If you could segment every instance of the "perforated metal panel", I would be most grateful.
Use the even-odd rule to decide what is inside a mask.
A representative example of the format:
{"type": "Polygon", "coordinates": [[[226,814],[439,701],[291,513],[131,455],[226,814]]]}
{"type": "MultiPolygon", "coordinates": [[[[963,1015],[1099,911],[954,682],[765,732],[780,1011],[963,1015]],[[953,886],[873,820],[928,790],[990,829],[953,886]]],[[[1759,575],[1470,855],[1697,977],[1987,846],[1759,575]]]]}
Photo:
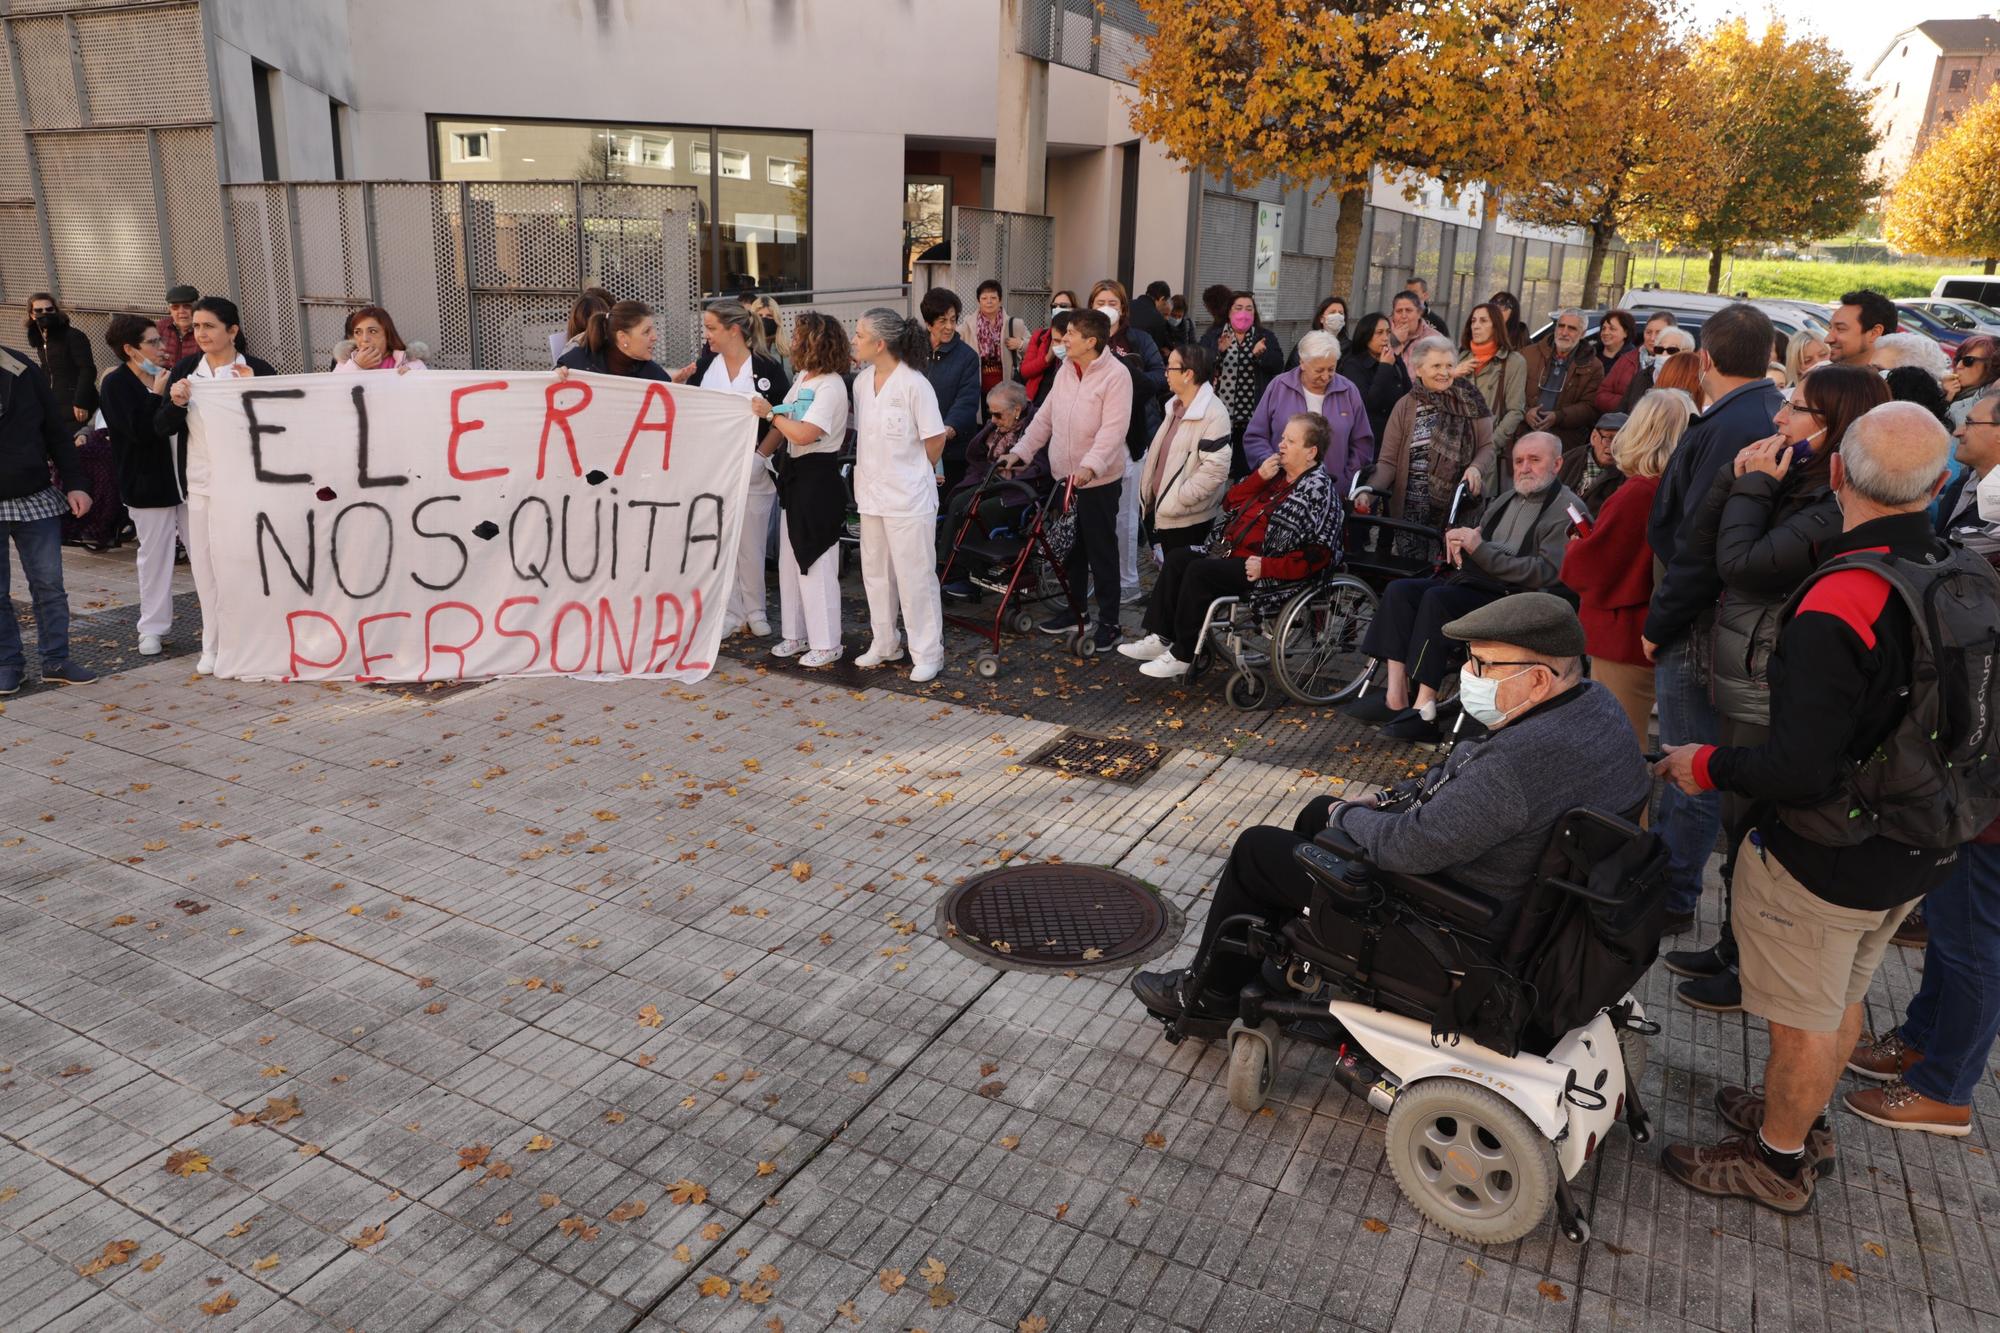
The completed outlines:
{"type": "Polygon", "coordinates": [[[38,150],[61,291],[66,301],[80,305],[114,306],[138,292],[164,291],[158,225],[145,133],[136,129],[42,137],[38,150]]]}
{"type": "Polygon", "coordinates": [[[1018,315],[1034,327],[1042,326],[1053,279],[1053,219],[1043,215],[968,208],[953,208],[951,228],[952,259],[949,284],[969,309],[980,282],[990,278],[1001,282],[1010,314],[1018,315]]]}
{"type": "Polygon", "coordinates": [[[378,275],[383,290],[395,304],[392,312],[405,339],[429,344],[432,365],[451,368],[471,368],[470,310],[466,296],[466,277],[457,242],[457,186],[431,182],[379,183],[370,187],[375,235],[389,239],[378,246],[378,275]]]}
{"type": "MultiPolygon", "coordinates": [[[[700,192],[692,187],[667,187],[585,183],[580,189],[583,236],[582,281],[600,284],[623,298],[644,301],[655,309],[660,336],[655,355],[665,365],[682,365],[693,358],[697,325],[693,319],[679,317],[682,311],[692,316],[700,290],[700,192]]],[[[557,324],[566,323],[567,303],[557,324]]]]}
{"type": "Polygon", "coordinates": [[[10,302],[24,303],[31,292],[50,286],[41,246],[34,205],[30,203],[0,205],[0,286],[10,302]]]}
{"type": "Polygon", "coordinates": [[[189,75],[206,67],[198,6],[189,5],[144,11],[76,15],[74,22],[92,124],[144,123],[206,119],[210,114],[207,80],[189,75]]]}
{"type": "Polygon", "coordinates": [[[1131,83],[1130,68],[1144,57],[1143,36],[1153,31],[1136,0],[1024,0],[1016,46],[1021,53],[1110,79],[1131,83]]]}
{"type": "Polygon", "coordinates": [[[72,127],[82,123],[67,22],[61,17],[15,19],[9,23],[19,60],[31,127],[72,127]]]}
{"type": "Polygon", "coordinates": [[[1246,289],[1250,282],[1255,242],[1255,205],[1253,201],[1212,193],[1204,193],[1201,211],[1198,287],[1225,283],[1233,289],[1246,289]]]}
{"type": "MultiPolygon", "coordinates": [[[[10,61],[0,60],[0,200],[29,200],[33,197],[25,138],[22,131],[10,61]]],[[[0,254],[0,262],[4,262],[5,256],[0,254]]]]}
{"type": "MultiPolygon", "coordinates": [[[[202,127],[158,130],[156,137],[160,172],[169,220],[169,244],[173,282],[192,284],[201,292],[223,292],[230,286],[226,258],[228,239],[224,234],[212,128],[202,127]]],[[[141,305],[140,309],[153,309],[154,296],[141,305]]]]}
{"type": "Polygon", "coordinates": [[[291,260],[290,219],[283,185],[255,183],[228,186],[238,277],[236,299],[242,319],[242,332],[251,350],[283,372],[299,372],[305,368],[300,338],[298,300],[291,260]]]}

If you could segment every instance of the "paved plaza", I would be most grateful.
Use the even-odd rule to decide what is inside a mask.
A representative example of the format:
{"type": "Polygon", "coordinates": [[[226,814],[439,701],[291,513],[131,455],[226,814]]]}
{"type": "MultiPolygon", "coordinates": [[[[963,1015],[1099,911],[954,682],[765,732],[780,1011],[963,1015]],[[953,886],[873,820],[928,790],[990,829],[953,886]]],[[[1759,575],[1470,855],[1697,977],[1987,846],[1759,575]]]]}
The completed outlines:
{"type": "MultiPolygon", "coordinates": [[[[1545,1227],[1516,1245],[1481,1251],[1427,1227],[1398,1193],[1383,1158],[1382,1119],[1331,1081],[1327,1054],[1292,1046],[1266,1114],[1229,1107],[1220,1047],[1166,1045],[1127,994],[1124,970],[1052,975],[991,969],[939,938],[936,903],[962,877],[1011,862],[1112,866],[1153,883],[1197,925],[1234,832],[1291,816],[1312,795],[1395,778],[1428,758],[1304,709],[1236,714],[1212,680],[1169,692],[1117,659],[1084,664],[1028,643],[991,686],[961,660],[923,690],[882,672],[815,676],[732,657],[704,684],[513,679],[439,690],[194,680],[188,619],[158,661],[132,654],[130,554],[69,554],[80,656],[113,673],[92,687],[30,690],[0,719],[0,1328],[866,1330],[1967,1329],[2000,1325],[1991,1085],[1967,1140],[1891,1134],[1839,1116],[1840,1166],[1801,1220],[1695,1196],[1664,1179],[1649,1148],[1616,1133],[1580,1179],[1596,1238],[1581,1250],[1545,1227]],[[1065,776],[1023,762],[1070,725],[1158,741],[1167,758],[1137,785],[1065,776]]],[[[1721,1136],[1709,1097],[1762,1059],[1762,1025],[1677,1007],[1658,968],[1643,996],[1664,1027],[1643,1083],[1665,1138],[1721,1136]]],[[[1869,1000],[1874,1023],[1891,1024],[1916,983],[1919,955],[1894,950],[1869,1000]]]]}

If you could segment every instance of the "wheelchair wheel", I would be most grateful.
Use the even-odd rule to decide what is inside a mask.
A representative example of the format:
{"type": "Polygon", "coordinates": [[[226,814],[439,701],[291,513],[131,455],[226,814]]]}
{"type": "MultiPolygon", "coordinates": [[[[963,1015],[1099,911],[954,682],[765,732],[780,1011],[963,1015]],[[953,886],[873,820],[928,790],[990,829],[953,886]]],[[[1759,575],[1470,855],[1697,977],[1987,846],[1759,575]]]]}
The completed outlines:
{"type": "Polygon", "coordinates": [[[1542,1224],[1551,1210],[1559,1172],[1554,1145],[1516,1108],[1492,1090],[1459,1078],[1437,1076],[1404,1088],[1389,1113],[1386,1148],[1389,1165],[1404,1193],[1421,1214],[1451,1234],[1477,1244],[1505,1244],[1519,1239],[1542,1224]]]}
{"type": "Polygon", "coordinates": [[[1270,685],[1261,673],[1251,670],[1238,670],[1230,676],[1225,687],[1225,697],[1232,706],[1245,711],[1261,708],[1269,702],[1271,693],[1270,685]]]}
{"type": "Polygon", "coordinates": [[[1279,687],[1296,701],[1312,706],[1336,703],[1355,689],[1369,661],[1360,646],[1376,612],[1377,600],[1373,589],[1360,579],[1344,575],[1291,599],[1281,611],[1272,640],[1272,664],[1279,687]]]}
{"type": "Polygon", "coordinates": [[[1228,1074],[1228,1093],[1232,1106],[1246,1114],[1254,1114],[1263,1108],[1275,1079],[1279,1044],[1276,1023],[1268,1020],[1257,1029],[1237,1028],[1232,1030],[1228,1074]]]}

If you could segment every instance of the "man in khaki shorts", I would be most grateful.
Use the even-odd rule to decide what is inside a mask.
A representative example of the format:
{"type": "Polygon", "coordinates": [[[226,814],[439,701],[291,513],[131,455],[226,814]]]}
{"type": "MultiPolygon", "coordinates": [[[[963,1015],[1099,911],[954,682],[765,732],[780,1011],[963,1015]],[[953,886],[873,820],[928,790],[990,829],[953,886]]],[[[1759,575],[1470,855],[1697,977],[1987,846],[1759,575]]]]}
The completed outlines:
{"type": "Polygon", "coordinates": [[[1723,788],[1761,803],[1757,822],[1738,850],[1731,921],[1739,944],[1744,1009],[1770,1024],[1770,1050],[1763,1089],[1724,1087],[1715,1096],[1720,1117],[1741,1135],[1714,1147],[1671,1145],[1662,1154],[1667,1173],[1704,1194],[1744,1197],[1785,1214],[1809,1208],[1815,1179],[1834,1167],[1834,1138],[1826,1113],[1831,1094],[1862,1027],[1862,999],[1898,924],[1920,898],[1944,879],[1958,854],[1956,847],[1922,847],[1881,832],[1859,835],[1851,811],[1884,808],[1863,786],[1883,764],[1863,764],[1884,747],[1902,751],[1914,654],[1912,616],[1890,582],[1858,559],[1825,571],[1846,552],[1884,552],[1910,562],[1943,557],[1924,510],[1945,481],[1949,438],[1934,417],[1913,403],[1886,403],[1851,426],[1831,464],[1830,480],[1843,516],[1843,532],[1822,555],[1822,566],[1780,634],[1771,663],[1771,733],[1760,747],[1671,746],[1657,770],[1690,795],[1723,788]]]}

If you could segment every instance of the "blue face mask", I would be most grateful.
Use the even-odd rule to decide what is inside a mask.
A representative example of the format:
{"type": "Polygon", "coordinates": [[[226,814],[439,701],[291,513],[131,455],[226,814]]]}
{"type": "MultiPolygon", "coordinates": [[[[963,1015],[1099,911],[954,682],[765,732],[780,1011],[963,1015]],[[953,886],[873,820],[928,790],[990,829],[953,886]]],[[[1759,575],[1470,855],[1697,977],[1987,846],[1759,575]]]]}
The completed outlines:
{"type": "MultiPolygon", "coordinates": [[[[1459,699],[1467,714],[1489,728],[1502,724],[1512,710],[1500,710],[1497,706],[1497,689],[1501,681],[1474,675],[1472,667],[1469,663],[1461,669],[1459,699]]],[[[1533,668],[1523,668],[1514,675],[1533,668]]]]}
{"type": "Polygon", "coordinates": [[[1814,456],[1813,443],[1825,434],[1827,430],[1823,428],[1791,446],[1793,466],[1803,465],[1814,456]]]}
{"type": "Polygon", "coordinates": [[[155,377],[161,373],[161,367],[148,358],[140,363],[140,370],[145,375],[155,377]]]}

